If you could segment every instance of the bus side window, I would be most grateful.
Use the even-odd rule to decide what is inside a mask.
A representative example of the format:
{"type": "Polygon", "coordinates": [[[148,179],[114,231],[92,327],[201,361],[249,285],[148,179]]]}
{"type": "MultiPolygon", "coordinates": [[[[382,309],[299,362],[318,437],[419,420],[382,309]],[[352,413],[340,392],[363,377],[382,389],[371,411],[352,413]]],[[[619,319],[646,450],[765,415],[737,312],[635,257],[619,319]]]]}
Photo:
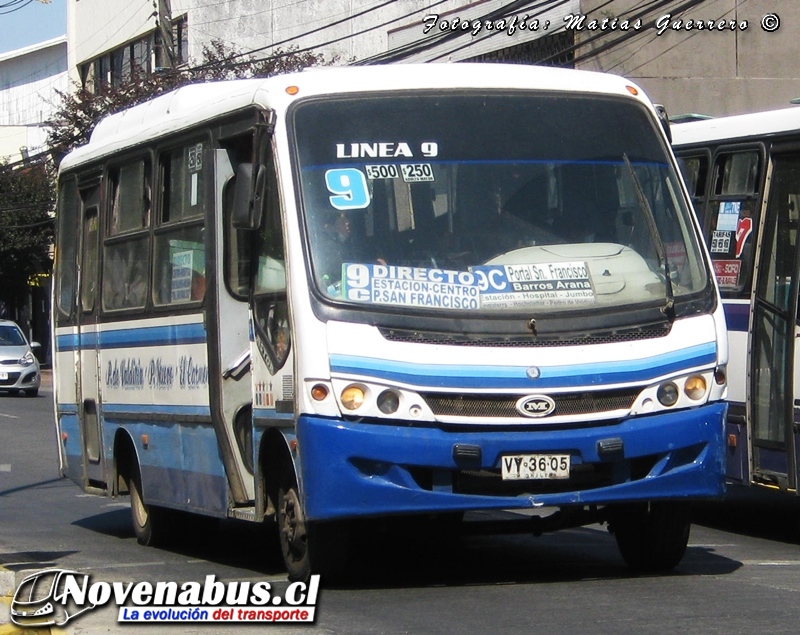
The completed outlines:
{"type": "Polygon", "coordinates": [[[148,227],[150,218],[151,196],[150,175],[151,169],[149,160],[138,160],[119,167],[110,171],[109,178],[111,185],[110,223],[109,234],[113,236],[122,233],[148,227]]]}
{"type": "Polygon", "coordinates": [[[83,221],[81,293],[81,311],[90,312],[94,310],[97,287],[98,263],[98,249],[99,229],[98,206],[92,206],[85,210],[83,221]]]}
{"type": "Polygon", "coordinates": [[[108,217],[108,230],[103,252],[103,277],[102,300],[104,310],[143,308],[146,303],[149,274],[149,234],[145,233],[150,224],[151,210],[151,159],[146,158],[134,160],[109,170],[108,217]]]}
{"type": "Polygon", "coordinates": [[[709,164],[709,159],[707,155],[702,155],[698,156],[690,156],[678,157],[679,166],[701,226],[705,228],[707,219],[707,211],[705,208],[705,201],[707,180],[709,164]]]}
{"type": "Polygon", "coordinates": [[[147,284],[149,267],[148,248],[149,242],[146,236],[111,244],[107,244],[104,251],[104,265],[103,306],[105,310],[112,310],[128,308],[141,308],[145,305],[147,294],[147,284]]]}
{"type": "Polygon", "coordinates": [[[265,360],[271,373],[275,373],[287,360],[291,343],[291,336],[286,289],[285,254],[283,239],[282,218],[277,180],[273,163],[271,157],[267,169],[264,215],[258,232],[257,269],[254,282],[254,299],[253,304],[256,329],[256,337],[266,343],[266,353],[265,360]]]}
{"type": "Polygon", "coordinates": [[[68,178],[61,183],[59,191],[57,248],[56,249],[56,290],[55,297],[57,312],[58,322],[62,323],[69,319],[73,310],[76,279],[76,247],[78,242],[76,238],[78,215],[80,204],[76,178],[68,178]]]}
{"type": "Polygon", "coordinates": [[[154,301],[156,305],[168,305],[202,301],[205,293],[205,279],[206,273],[204,227],[206,169],[203,164],[203,142],[192,142],[183,146],[163,152],[160,157],[159,164],[161,179],[160,221],[155,233],[154,270],[154,301]]]}
{"type": "MultiPolygon", "coordinates": [[[[223,190],[224,238],[224,271],[226,285],[230,293],[239,300],[249,300],[251,268],[251,249],[253,232],[245,229],[238,229],[233,226],[233,214],[237,177],[233,176],[226,183],[223,190]]],[[[253,134],[249,133],[224,142],[223,146],[227,152],[235,173],[238,166],[247,163],[254,163],[253,150],[253,134]]]]}
{"type": "Polygon", "coordinates": [[[761,158],[758,150],[720,152],[715,159],[712,191],[708,203],[708,242],[718,281],[724,297],[749,297],[753,266],[754,250],[758,220],[758,205],[761,177],[761,158]]]}

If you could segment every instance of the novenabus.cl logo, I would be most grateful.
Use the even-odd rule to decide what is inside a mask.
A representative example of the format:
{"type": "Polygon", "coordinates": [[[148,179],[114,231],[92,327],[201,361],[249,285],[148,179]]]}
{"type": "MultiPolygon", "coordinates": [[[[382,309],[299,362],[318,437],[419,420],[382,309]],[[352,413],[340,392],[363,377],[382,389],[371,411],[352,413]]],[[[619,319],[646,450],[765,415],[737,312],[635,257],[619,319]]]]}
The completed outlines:
{"type": "Polygon", "coordinates": [[[76,605],[70,589],[85,588],[90,575],[64,569],[50,569],[25,577],[17,589],[11,603],[10,615],[12,622],[20,626],[29,627],[61,626],[71,619],[88,610],[95,608],[97,604],[89,600],[82,605],[76,605]]]}
{"type": "Polygon", "coordinates": [[[50,569],[25,577],[18,587],[12,600],[10,615],[14,624],[28,628],[60,626],[86,611],[113,602],[118,606],[117,622],[177,623],[222,622],[274,623],[314,622],[320,579],[318,574],[310,576],[309,582],[295,581],[282,588],[273,588],[268,581],[218,581],[215,575],[206,575],[203,582],[192,580],[180,583],[173,580],[150,582],[90,582],[90,575],[64,569],[50,569]]]}

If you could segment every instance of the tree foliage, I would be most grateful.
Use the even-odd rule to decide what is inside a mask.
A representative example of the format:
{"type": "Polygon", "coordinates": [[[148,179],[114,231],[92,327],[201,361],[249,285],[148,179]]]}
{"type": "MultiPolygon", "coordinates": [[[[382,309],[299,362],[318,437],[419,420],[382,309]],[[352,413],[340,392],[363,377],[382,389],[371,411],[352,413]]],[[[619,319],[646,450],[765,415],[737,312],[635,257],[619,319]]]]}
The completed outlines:
{"type": "Polygon", "coordinates": [[[336,58],[328,60],[321,54],[307,51],[298,51],[296,47],[277,49],[268,57],[260,58],[244,53],[215,39],[203,47],[202,63],[182,68],[164,70],[153,74],[147,74],[134,68],[128,81],[117,85],[102,84],[96,91],[77,85],[73,93],[58,92],[61,102],[49,123],[48,146],[57,163],[71,150],[88,142],[92,129],[103,116],[117,112],[184,85],[193,83],[256,77],[266,77],[299,70],[307,67],[336,63],[336,58]]]}
{"type": "Polygon", "coordinates": [[[0,278],[3,282],[2,287],[3,299],[13,305],[22,297],[33,276],[50,271],[52,263],[50,255],[53,233],[53,212],[55,200],[54,177],[44,162],[24,166],[12,165],[3,160],[0,164],[0,262],[0,278]]]}

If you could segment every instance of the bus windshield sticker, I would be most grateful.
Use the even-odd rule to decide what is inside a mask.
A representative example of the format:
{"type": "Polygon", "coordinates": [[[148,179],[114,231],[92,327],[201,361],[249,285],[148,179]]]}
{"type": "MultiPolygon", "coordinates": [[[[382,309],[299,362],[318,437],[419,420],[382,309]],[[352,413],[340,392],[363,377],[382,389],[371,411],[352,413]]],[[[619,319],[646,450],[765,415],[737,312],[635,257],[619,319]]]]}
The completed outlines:
{"type": "Polygon", "coordinates": [[[728,253],[730,249],[731,235],[732,232],[728,231],[713,231],[713,235],[710,250],[713,253],[728,253]]]}
{"type": "Polygon", "coordinates": [[[714,260],[713,263],[715,274],[719,284],[722,287],[737,287],[739,283],[739,279],[741,267],[741,261],[737,260],[714,260]]]}
{"type": "Polygon", "coordinates": [[[202,153],[203,147],[201,142],[195,145],[187,148],[187,165],[189,172],[198,172],[202,170],[202,153]]]}
{"type": "Polygon", "coordinates": [[[365,168],[367,178],[371,180],[384,179],[395,179],[399,178],[399,171],[397,165],[393,164],[384,164],[382,165],[366,165],[365,168]]]}
{"type": "Polygon", "coordinates": [[[189,301],[191,293],[191,286],[193,266],[193,251],[172,252],[172,259],[171,301],[176,302],[189,301]]]}
{"type": "Polygon", "coordinates": [[[401,164],[400,167],[404,181],[409,183],[416,182],[434,181],[435,180],[431,164],[427,163],[420,164],[401,164]]]}
{"type": "Polygon", "coordinates": [[[595,302],[595,291],[586,263],[577,261],[539,264],[478,266],[466,271],[389,265],[346,263],[343,267],[343,297],[350,301],[389,305],[464,310],[518,308],[587,304],[595,302]]]}
{"type": "Polygon", "coordinates": [[[432,158],[438,156],[439,151],[438,142],[422,142],[417,146],[404,141],[396,142],[382,142],[335,143],[335,155],[337,159],[348,158],[396,158],[401,157],[412,159],[416,156],[411,146],[419,148],[419,153],[426,158],[432,158]]]}
{"type": "Polygon", "coordinates": [[[345,299],[358,302],[404,306],[453,309],[480,309],[480,294],[477,277],[471,272],[417,267],[346,263],[343,267],[343,292],[345,299]]]}
{"type": "Polygon", "coordinates": [[[740,258],[744,249],[747,238],[751,235],[753,228],[753,219],[749,216],[740,217],[735,235],[736,239],[736,249],[735,254],[736,258],[740,258]]]}
{"type": "Polygon", "coordinates": [[[481,306],[500,309],[584,304],[595,303],[595,291],[586,261],[572,261],[570,262],[479,266],[471,269],[481,281],[481,306]]]}
{"type": "Polygon", "coordinates": [[[202,169],[202,153],[203,147],[201,142],[195,145],[188,147],[186,152],[187,166],[190,176],[190,206],[193,207],[198,204],[199,173],[202,169]]]}
{"type": "Polygon", "coordinates": [[[720,203],[716,231],[730,231],[735,232],[737,229],[742,203],[738,202],[727,201],[720,203]]]}
{"type": "Polygon", "coordinates": [[[334,195],[329,197],[331,205],[338,210],[344,210],[363,209],[368,207],[371,201],[367,181],[363,172],[355,168],[339,168],[326,170],[325,179],[327,189],[334,195]]]}

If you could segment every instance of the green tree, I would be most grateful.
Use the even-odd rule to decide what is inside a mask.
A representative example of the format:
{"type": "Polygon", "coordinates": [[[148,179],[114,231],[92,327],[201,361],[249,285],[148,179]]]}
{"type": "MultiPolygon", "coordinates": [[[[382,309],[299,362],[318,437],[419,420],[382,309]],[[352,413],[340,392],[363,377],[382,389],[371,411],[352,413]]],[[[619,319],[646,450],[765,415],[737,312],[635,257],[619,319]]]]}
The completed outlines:
{"type": "Polygon", "coordinates": [[[4,302],[10,317],[15,317],[15,310],[22,307],[30,285],[36,285],[36,275],[49,273],[52,265],[51,252],[53,233],[53,213],[55,201],[54,178],[44,161],[28,165],[10,164],[6,161],[0,161],[0,278],[3,282],[0,288],[0,299],[4,302]]]}

